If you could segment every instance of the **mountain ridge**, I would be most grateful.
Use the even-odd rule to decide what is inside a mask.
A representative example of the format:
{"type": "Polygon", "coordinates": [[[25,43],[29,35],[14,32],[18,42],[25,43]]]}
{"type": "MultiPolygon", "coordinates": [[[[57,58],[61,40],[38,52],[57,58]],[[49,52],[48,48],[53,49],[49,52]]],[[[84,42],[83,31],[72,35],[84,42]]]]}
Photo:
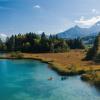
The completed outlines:
{"type": "Polygon", "coordinates": [[[63,38],[68,39],[66,38],[70,39],[79,38],[87,36],[93,36],[98,35],[98,34],[100,31],[100,21],[98,21],[98,22],[94,24],[94,25],[89,28],[82,28],[77,25],[76,25],[73,27],[63,32],[57,34],[57,35],[59,38],[63,38]]]}

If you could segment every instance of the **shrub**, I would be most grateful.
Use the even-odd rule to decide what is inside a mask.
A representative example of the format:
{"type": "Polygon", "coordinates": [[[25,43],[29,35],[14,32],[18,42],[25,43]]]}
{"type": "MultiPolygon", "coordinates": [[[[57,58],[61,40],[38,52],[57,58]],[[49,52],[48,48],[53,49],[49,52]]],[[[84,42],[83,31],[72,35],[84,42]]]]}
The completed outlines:
{"type": "Polygon", "coordinates": [[[19,59],[23,58],[23,54],[19,51],[15,52],[12,52],[11,55],[12,58],[19,58],[19,59]]]}

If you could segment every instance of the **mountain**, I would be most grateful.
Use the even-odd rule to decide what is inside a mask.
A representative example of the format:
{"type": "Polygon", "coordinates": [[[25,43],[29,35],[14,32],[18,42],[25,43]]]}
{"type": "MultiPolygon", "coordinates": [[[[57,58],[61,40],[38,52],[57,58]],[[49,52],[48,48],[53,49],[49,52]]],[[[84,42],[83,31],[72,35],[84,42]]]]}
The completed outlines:
{"type": "Polygon", "coordinates": [[[6,40],[7,36],[6,34],[2,34],[1,32],[0,37],[0,39],[4,42],[6,40]]]}
{"type": "Polygon", "coordinates": [[[85,36],[88,31],[88,29],[86,28],[80,28],[80,27],[76,25],[76,26],[69,29],[68,30],[57,34],[59,36],[57,37],[64,38],[75,38],[83,36],[85,36]]]}
{"type": "Polygon", "coordinates": [[[98,22],[91,27],[89,29],[91,35],[97,35],[100,31],[100,21],[98,22]]]}
{"type": "Polygon", "coordinates": [[[93,36],[97,35],[100,31],[100,21],[94,24],[94,25],[89,28],[82,28],[78,26],[77,25],[63,32],[57,34],[57,36],[61,38],[63,38],[67,39],[65,38],[72,39],[80,37],[93,36]]]}

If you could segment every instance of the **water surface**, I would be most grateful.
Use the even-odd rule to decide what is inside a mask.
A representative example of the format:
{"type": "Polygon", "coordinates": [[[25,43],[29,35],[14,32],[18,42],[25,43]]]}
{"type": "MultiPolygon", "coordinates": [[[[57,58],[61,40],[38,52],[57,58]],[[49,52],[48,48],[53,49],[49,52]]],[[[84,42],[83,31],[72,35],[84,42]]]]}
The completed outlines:
{"type": "Polygon", "coordinates": [[[60,76],[49,68],[48,65],[49,64],[42,63],[38,61],[30,60],[0,60],[0,100],[100,100],[100,92],[96,90],[96,88],[85,83],[81,81],[79,76],[72,77],[68,77],[67,79],[62,81],[60,76]],[[53,77],[53,80],[51,81],[48,80],[49,77],[53,77]]]}

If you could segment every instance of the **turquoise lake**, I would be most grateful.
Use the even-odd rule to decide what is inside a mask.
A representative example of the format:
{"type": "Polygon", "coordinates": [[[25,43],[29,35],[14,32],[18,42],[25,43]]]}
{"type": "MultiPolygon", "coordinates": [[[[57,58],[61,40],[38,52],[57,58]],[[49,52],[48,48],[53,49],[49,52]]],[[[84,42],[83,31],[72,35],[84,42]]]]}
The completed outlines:
{"type": "Polygon", "coordinates": [[[68,76],[66,80],[61,80],[61,76],[60,76],[55,72],[49,68],[49,65],[38,61],[32,60],[0,60],[0,100],[100,100],[100,91],[94,87],[80,80],[80,76],[69,77],[68,76]],[[48,80],[49,77],[53,77],[53,80],[48,80]]]}

